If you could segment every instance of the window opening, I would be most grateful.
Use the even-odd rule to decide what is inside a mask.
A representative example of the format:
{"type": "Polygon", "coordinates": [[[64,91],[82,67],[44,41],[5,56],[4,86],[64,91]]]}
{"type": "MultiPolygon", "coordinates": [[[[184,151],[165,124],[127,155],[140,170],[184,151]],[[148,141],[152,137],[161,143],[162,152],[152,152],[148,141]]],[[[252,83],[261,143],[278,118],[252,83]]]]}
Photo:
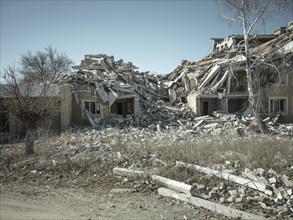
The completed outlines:
{"type": "Polygon", "coordinates": [[[0,132],[7,133],[9,133],[9,126],[8,113],[6,112],[1,112],[0,115],[0,132]]]}
{"type": "Polygon", "coordinates": [[[286,108],[287,102],[286,104],[286,99],[271,99],[270,102],[270,112],[273,113],[277,112],[281,112],[286,114],[286,108]]]}
{"type": "Polygon", "coordinates": [[[86,101],[85,100],[84,105],[85,110],[87,110],[91,113],[95,115],[100,114],[100,106],[99,102],[90,101],[86,101]]]}

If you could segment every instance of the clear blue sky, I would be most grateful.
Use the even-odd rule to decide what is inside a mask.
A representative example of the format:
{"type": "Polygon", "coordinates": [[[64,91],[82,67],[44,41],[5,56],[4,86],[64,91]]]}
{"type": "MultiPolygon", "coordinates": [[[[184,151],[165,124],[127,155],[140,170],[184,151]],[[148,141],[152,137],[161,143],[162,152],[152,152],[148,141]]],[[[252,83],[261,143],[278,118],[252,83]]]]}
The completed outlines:
{"type": "MultiPolygon", "coordinates": [[[[15,61],[16,65],[21,55],[25,54],[29,50],[33,52],[41,50],[50,45],[60,52],[64,52],[78,65],[85,54],[97,54],[101,53],[114,56],[117,60],[123,58],[125,62],[130,62],[139,67],[139,71],[154,71],[158,73],[169,73],[180,64],[181,60],[185,59],[195,61],[210,53],[212,44],[211,37],[223,37],[234,34],[241,34],[241,30],[237,25],[230,27],[227,22],[222,21],[219,16],[221,12],[213,0],[175,1],[86,1],[61,1],[53,0],[49,1],[1,0],[1,69],[15,61]]],[[[278,26],[287,26],[288,21],[292,20],[293,14],[279,14],[270,23],[260,29],[261,33],[269,33],[278,26]]]]}

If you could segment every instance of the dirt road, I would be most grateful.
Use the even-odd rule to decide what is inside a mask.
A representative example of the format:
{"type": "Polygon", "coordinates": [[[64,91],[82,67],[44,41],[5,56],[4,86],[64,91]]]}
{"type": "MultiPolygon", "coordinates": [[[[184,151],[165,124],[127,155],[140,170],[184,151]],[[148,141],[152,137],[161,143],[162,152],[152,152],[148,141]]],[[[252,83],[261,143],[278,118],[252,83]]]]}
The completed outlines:
{"type": "Polygon", "coordinates": [[[98,187],[89,189],[77,188],[51,188],[47,186],[10,185],[1,185],[1,210],[0,215],[1,219],[87,219],[175,219],[218,219],[220,216],[212,216],[215,214],[204,210],[195,208],[187,204],[181,203],[163,198],[156,194],[145,195],[140,193],[117,193],[113,194],[107,189],[98,187]]]}

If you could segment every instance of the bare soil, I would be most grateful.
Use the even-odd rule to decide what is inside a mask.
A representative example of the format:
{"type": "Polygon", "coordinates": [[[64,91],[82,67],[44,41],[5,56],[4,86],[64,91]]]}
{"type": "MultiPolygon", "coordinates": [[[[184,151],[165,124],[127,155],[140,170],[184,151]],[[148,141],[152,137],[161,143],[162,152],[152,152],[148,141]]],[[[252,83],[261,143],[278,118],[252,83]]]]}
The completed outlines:
{"type": "Polygon", "coordinates": [[[206,210],[196,208],[185,203],[178,202],[174,200],[161,197],[159,195],[152,193],[148,195],[137,192],[131,193],[124,193],[112,194],[108,188],[97,186],[93,188],[84,188],[80,187],[68,188],[52,188],[49,186],[43,186],[27,184],[23,185],[1,185],[1,210],[0,219],[218,219],[222,217],[206,210]]]}

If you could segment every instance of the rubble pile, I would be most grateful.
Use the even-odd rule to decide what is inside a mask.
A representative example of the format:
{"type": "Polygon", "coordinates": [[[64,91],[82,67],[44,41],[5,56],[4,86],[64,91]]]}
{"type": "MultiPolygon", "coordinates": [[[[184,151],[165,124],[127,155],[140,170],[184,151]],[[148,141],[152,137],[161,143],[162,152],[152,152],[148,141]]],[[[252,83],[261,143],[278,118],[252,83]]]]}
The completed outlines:
{"type": "MultiPolygon", "coordinates": [[[[260,215],[252,219],[262,219],[268,217],[277,217],[287,219],[293,217],[293,183],[287,175],[280,175],[272,169],[267,171],[259,168],[252,171],[248,169],[235,176],[231,173],[239,173],[239,170],[225,166],[233,164],[229,161],[226,161],[226,164],[213,164],[214,170],[207,167],[201,167],[202,169],[210,171],[220,177],[227,176],[226,181],[222,181],[214,177],[211,173],[201,178],[193,178],[189,182],[193,185],[185,184],[189,181],[180,182],[160,176],[151,174],[147,174],[143,171],[116,167],[112,170],[114,175],[135,177],[136,179],[143,178],[147,176],[149,180],[143,182],[143,184],[148,184],[154,187],[154,182],[169,189],[158,188],[159,194],[177,199],[182,200],[181,194],[187,196],[188,200],[183,199],[183,201],[188,201],[195,205],[215,211],[230,217],[237,217],[239,211],[244,219],[248,219],[243,215],[249,215],[253,213],[260,215]],[[170,193],[162,193],[163,190],[170,193]],[[243,211],[249,211],[243,214],[243,211]],[[233,183],[236,181],[238,185],[233,183]],[[212,207],[218,207],[216,209],[212,207]]],[[[177,161],[176,160],[176,167],[178,163],[186,163],[177,161]]],[[[198,166],[189,164],[186,166],[198,166]]],[[[134,186],[138,185],[136,180],[134,186]]],[[[293,169],[292,167],[287,169],[293,169]]]]}
{"type": "MultiPolygon", "coordinates": [[[[192,129],[200,134],[223,135],[237,135],[235,136],[252,135],[253,133],[249,127],[252,120],[253,122],[253,117],[245,117],[240,114],[227,114],[220,111],[214,111],[212,116],[203,116],[197,117],[193,119],[193,124],[192,129]]],[[[283,136],[292,137],[293,133],[293,124],[284,124],[278,123],[279,116],[272,118],[269,117],[264,119],[263,122],[265,124],[269,134],[283,136]]]]}
{"type": "MultiPolygon", "coordinates": [[[[217,135],[222,134],[229,134],[242,135],[249,132],[247,128],[252,118],[244,117],[240,114],[226,114],[220,111],[214,111],[212,116],[197,116],[186,104],[178,101],[177,97],[180,92],[182,97],[187,94],[182,91],[188,91],[182,89],[181,74],[179,78],[173,78],[181,71],[188,75],[185,71],[191,71],[190,65],[195,65],[198,72],[202,68],[207,70],[213,68],[198,64],[198,65],[183,63],[189,67],[178,67],[176,71],[168,76],[168,80],[161,76],[152,75],[147,72],[141,73],[137,69],[132,63],[125,63],[121,60],[115,61],[113,56],[101,55],[87,55],[80,65],[74,67],[77,71],[69,75],[65,76],[64,81],[70,83],[75,89],[73,93],[80,88],[89,87],[94,88],[100,100],[104,100],[109,105],[114,103],[119,93],[136,93],[140,98],[140,105],[141,109],[140,114],[135,116],[130,114],[125,117],[118,115],[112,115],[118,127],[126,127],[131,126],[149,128],[153,130],[167,130],[171,126],[176,126],[178,129],[188,131],[192,133],[217,135]]],[[[276,119],[267,118],[263,121],[269,129],[270,133],[280,133],[283,135],[292,135],[292,125],[280,125],[276,123],[276,119]]],[[[101,127],[105,126],[97,120],[91,115],[94,127],[101,127]]],[[[212,63],[217,62],[213,59],[212,63]]]]}
{"type": "Polygon", "coordinates": [[[124,63],[122,59],[115,61],[113,56],[109,56],[102,54],[96,55],[85,55],[85,59],[81,61],[81,65],[73,67],[76,71],[64,77],[63,81],[71,84],[74,88],[73,94],[75,94],[76,102],[79,103],[76,91],[83,88],[93,88],[102,104],[109,106],[112,105],[120,94],[134,94],[138,96],[140,100],[141,113],[134,118],[133,115],[127,115],[127,117],[116,115],[111,116],[121,125],[137,125],[144,127],[159,121],[166,124],[177,124],[177,118],[192,118],[196,116],[187,106],[180,102],[174,103],[169,102],[168,83],[164,83],[163,76],[151,74],[148,72],[142,72],[136,71],[137,67],[133,66],[131,62],[124,63]]]}
{"type": "MultiPolygon", "coordinates": [[[[245,67],[246,58],[243,52],[239,51],[238,48],[231,48],[218,51],[215,51],[202,59],[194,62],[183,60],[180,66],[179,66],[165,78],[167,80],[174,83],[176,82],[176,92],[181,91],[181,96],[186,96],[191,93],[196,93],[197,96],[204,95],[214,95],[218,97],[219,93],[223,96],[235,94],[242,95],[247,97],[247,86],[245,82],[246,78],[245,67]]],[[[251,52],[252,56],[252,59],[261,60],[268,63],[281,57],[287,57],[284,61],[287,67],[292,66],[293,48],[292,39],[293,41],[293,33],[289,31],[277,37],[275,35],[272,40],[254,47],[251,52]]],[[[272,63],[281,69],[284,69],[283,63],[272,63]]],[[[266,77],[270,77],[267,74],[266,77]]]]}

